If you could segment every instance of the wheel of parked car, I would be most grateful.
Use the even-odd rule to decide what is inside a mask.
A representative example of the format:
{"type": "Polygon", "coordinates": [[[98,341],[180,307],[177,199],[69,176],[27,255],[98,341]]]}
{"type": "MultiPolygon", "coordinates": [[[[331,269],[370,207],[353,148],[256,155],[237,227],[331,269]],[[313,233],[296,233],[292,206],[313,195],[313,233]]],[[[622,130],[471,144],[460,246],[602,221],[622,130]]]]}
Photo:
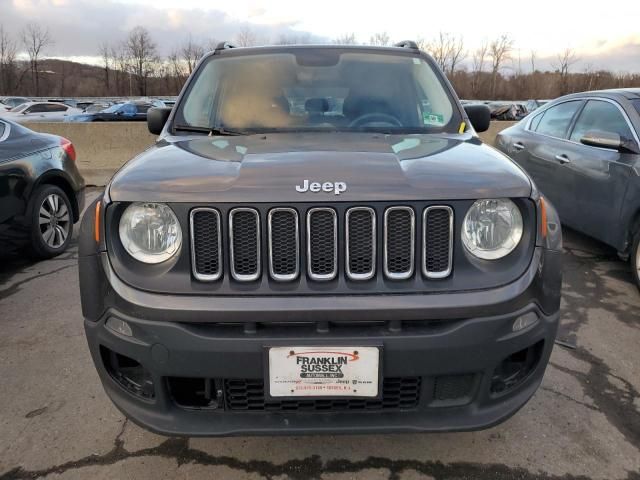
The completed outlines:
{"type": "Polygon", "coordinates": [[[639,228],[635,235],[632,247],[631,260],[632,273],[638,287],[640,290],[640,230],[639,228]]]}
{"type": "Polygon", "coordinates": [[[73,230],[73,216],[70,202],[65,192],[55,185],[42,185],[36,189],[32,197],[31,224],[31,249],[36,256],[42,258],[51,258],[65,251],[69,244],[73,230]]]}

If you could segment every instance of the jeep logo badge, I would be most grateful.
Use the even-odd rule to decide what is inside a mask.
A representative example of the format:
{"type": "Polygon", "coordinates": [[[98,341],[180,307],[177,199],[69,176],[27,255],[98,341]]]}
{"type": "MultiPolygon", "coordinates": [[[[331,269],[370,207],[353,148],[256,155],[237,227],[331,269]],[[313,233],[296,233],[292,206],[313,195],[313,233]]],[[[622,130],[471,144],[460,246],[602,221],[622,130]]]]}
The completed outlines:
{"type": "Polygon", "coordinates": [[[310,191],[314,193],[320,192],[320,191],[329,193],[333,191],[334,195],[338,195],[343,192],[347,190],[347,184],[344,182],[326,182],[322,183],[316,182],[310,182],[306,178],[301,185],[296,185],[296,191],[303,193],[310,191]]]}

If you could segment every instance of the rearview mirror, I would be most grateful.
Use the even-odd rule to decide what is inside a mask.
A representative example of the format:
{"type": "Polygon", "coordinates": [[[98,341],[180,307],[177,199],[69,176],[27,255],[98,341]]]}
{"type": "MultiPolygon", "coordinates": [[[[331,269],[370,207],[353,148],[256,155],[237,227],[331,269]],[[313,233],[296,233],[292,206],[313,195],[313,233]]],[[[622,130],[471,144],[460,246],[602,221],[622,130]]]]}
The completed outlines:
{"type": "Polygon", "coordinates": [[[480,133],[488,130],[490,126],[491,116],[490,109],[485,105],[477,104],[473,105],[465,105],[464,109],[472,126],[476,132],[480,133]]]}
{"type": "Polygon", "coordinates": [[[587,131],[580,140],[582,144],[595,147],[610,149],[625,153],[640,153],[640,150],[634,141],[622,137],[616,133],[603,131],[587,131]]]}
{"type": "Polygon", "coordinates": [[[164,107],[160,108],[155,107],[151,108],[147,111],[147,124],[149,132],[155,135],[159,135],[162,131],[166,123],[171,112],[171,108],[164,107]]]}

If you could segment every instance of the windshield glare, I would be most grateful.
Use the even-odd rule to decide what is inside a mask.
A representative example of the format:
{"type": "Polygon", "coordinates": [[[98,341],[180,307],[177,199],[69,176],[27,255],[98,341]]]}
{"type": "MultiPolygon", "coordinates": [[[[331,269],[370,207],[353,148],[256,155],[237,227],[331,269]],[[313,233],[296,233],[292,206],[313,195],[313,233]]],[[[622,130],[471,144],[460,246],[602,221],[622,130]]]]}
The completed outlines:
{"type": "Polygon", "coordinates": [[[309,49],[290,53],[256,54],[227,57],[212,57],[201,67],[177,111],[175,125],[207,128],[223,128],[239,131],[266,131],[315,130],[409,132],[457,132],[461,119],[441,80],[430,65],[422,57],[380,53],[345,52],[333,49],[309,49]]]}
{"type": "Polygon", "coordinates": [[[15,113],[19,113],[25,110],[29,105],[25,103],[23,103],[11,109],[10,111],[15,113]]]}

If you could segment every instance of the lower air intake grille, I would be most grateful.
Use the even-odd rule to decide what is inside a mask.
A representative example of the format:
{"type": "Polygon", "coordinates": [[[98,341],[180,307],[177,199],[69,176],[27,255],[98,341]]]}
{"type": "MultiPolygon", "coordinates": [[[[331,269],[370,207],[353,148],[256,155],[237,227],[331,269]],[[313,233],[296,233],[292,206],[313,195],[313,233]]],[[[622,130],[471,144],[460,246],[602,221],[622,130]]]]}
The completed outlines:
{"type": "Polygon", "coordinates": [[[232,274],[235,279],[241,281],[247,281],[256,280],[260,274],[260,246],[259,219],[258,212],[252,209],[244,208],[236,208],[230,212],[231,248],[231,262],[232,274]]]}
{"type": "Polygon", "coordinates": [[[474,385],[475,374],[466,374],[462,375],[447,375],[435,377],[434,383],[433,400],[439,402],[451,402],[457,404],[463,404],[470,400],[474,385]]]}
{"type": "Polygon", "coordinates": [[[335,411],[413,409],[419,405],[420,395],[421,377],[403,377],[399,378],[385,378],[383,382],[383,394],[381,399],[309,399],[265,400],[264,382],[259,379],[254,380],[246,379],[228,379],[224,381],[225,395],[225,406],[227,410],[254,411],[335,411]]]}
{"type": "Polygon", "coordinates": [[[308,259],[308,266],[309,276],[315,280],[331,280],[337,275],[337,216],[335,210],[328,208],[314,208],[309,210],[307,224],[308,259]]]}

